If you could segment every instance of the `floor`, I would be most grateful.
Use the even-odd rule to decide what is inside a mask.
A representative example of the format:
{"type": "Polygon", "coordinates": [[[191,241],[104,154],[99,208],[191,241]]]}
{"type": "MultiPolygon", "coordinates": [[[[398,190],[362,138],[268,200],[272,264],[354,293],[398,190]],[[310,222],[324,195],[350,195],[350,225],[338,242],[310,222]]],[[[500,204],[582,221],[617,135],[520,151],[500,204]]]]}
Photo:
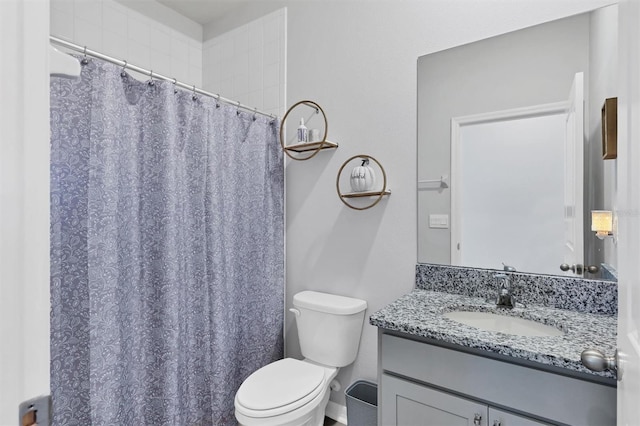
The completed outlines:
{"type": "Polygon", "coordinates": [[[325,418],[323,426],[346,426],[328,417],[325,417],[325,418]]]}

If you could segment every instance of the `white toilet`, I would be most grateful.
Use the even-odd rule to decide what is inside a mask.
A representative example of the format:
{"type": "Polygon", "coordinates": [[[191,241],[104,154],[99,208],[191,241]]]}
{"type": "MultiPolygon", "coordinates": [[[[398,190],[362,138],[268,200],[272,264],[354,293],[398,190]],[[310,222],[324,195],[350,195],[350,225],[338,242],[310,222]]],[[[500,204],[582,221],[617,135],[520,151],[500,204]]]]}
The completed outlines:
{"type": "Polygon", "coordinates": [[[265,426],[318,426],[323,425],[325,410],[330,394],[329,385],[337,374],[339,368],[351,364],[356,359],[367,302],[363,300],[312,291],[304,291],[294,295],[292,312],[296,315],[296,319],[301,350],[304,360],[285,358],[261,368],[249,376],[240,387],[235,398],[235,416],[239,423],[246,426],[258,425],[265,426]]]}

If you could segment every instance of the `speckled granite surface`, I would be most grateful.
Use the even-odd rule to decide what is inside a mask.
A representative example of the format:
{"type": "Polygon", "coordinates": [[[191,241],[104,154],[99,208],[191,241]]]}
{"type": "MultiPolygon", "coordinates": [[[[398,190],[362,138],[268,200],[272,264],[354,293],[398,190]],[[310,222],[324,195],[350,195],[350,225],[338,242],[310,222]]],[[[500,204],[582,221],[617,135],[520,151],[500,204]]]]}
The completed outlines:
{"type": "MultiPolygon", "coordinates": [[[[516,273],[507,273],[511,278],[512,292],[518,301],[527,305],[538,305],[588,313],[594,313],[610,315],[617,315],[617,282],[602,280],[591,280],[568,277],[541,275],[514,272],[516,273]]],[[[504,271],[429,264],[417,264],[416,269],[416,288],[485,298],[492,297],[497,293],[498,283],[494,275],[504,271]]]]}
{"type": "Polygon", "coordinates": [[[597,314],[532,305],[511,310],[502,310],[481,298],[428,290],[416,289],[370,316],[369,320],[370,324],[384,329],[397,331],[476,349],[536,362],[547,365],[608,378],[615,378],[615,371],[594,372],[581,365],[580,354],[584,349],[595,348],[609,355],[616,351],[617,316],[597,314]],[[558,328],[564,332],[560,337],[524,337],[495,332],[486,331],[462,324],[442,316],[443,313],[462,310],[494,312],[503,315],[511,315],[533,320],[558,328]]]}

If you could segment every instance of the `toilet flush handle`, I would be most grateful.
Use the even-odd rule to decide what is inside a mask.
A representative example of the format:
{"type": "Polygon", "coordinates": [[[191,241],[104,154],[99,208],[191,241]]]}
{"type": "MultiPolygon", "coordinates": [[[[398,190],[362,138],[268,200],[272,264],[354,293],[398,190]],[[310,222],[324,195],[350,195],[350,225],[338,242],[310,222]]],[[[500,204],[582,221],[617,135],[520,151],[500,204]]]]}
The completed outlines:
{"type": "Polygon", "coordinates": [[[298,309],[292,308],[290,308],[289,311],[293,313],[298,317],[302,314],[301,313],[298,309]]]}

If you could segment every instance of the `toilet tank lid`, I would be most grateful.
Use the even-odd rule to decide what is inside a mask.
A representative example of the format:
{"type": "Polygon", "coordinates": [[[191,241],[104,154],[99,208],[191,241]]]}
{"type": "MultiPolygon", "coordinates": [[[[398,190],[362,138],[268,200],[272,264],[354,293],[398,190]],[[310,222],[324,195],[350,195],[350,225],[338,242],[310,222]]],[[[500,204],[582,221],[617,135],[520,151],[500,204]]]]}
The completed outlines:
{"type": "Polygon", "coordinates": [[[348,315],[358,313],[364,311],[367,307],[367,302],[363,300],[337,295],[313,291],[303,291],[294,295],[293,302],[294,307],[305,308],[316,311],[340,315],[348,315]]]}

